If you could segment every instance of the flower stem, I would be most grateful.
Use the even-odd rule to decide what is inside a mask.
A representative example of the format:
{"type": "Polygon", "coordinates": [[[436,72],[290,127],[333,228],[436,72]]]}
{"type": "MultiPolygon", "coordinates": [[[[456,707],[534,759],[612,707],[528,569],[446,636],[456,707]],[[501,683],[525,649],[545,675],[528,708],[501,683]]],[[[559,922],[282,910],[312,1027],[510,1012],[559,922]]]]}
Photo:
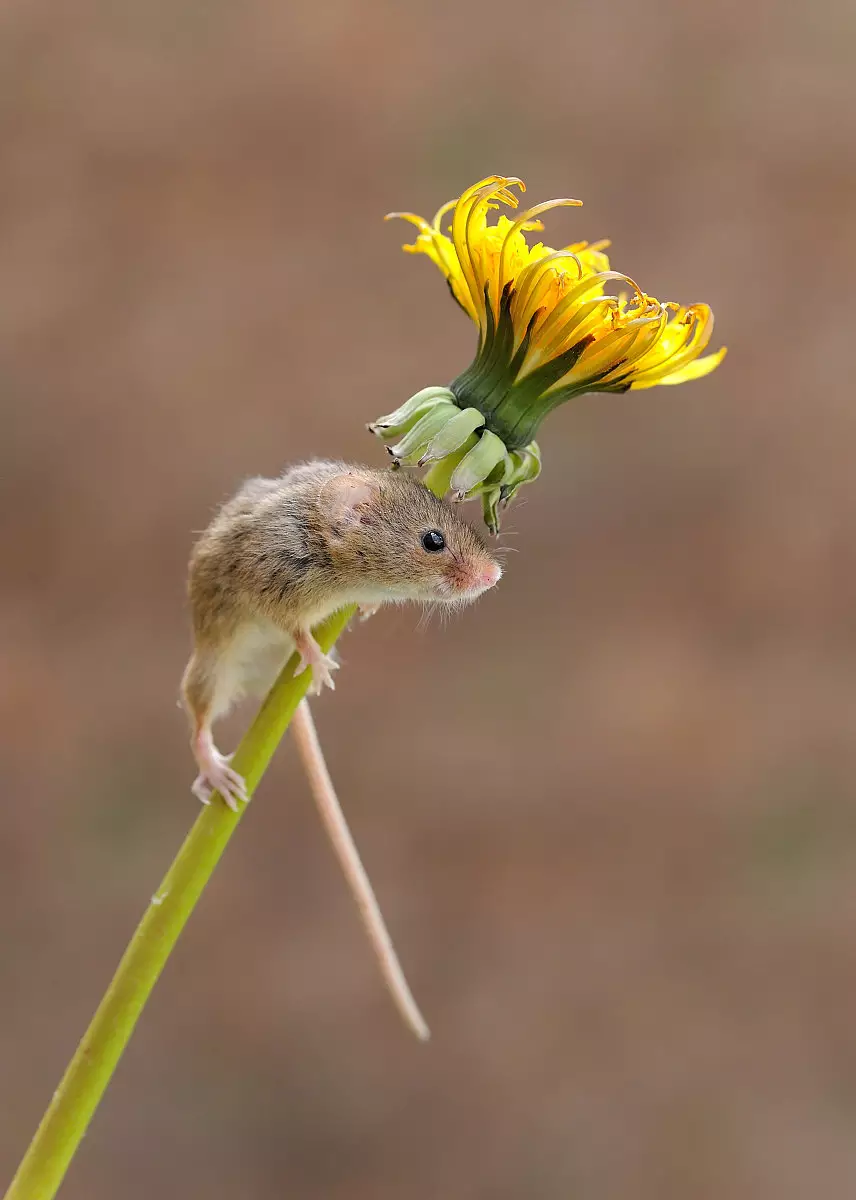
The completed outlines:
{"type": "MultiPolygon", "coordinates": [[[[234,813],[218,799],[203,809],[149,905],[19,1167],[4,1200],[52,1200],[98,1106],[146,1002],[176,942],[238,824],[242,813],[234,813]]],[[[249,795],[253,793],[312,679],[308,671],[293,677],[299,656],[293,655],[281,673],[236,752],[232,765],[244,777],[249,795]]],[[[356,610],[352,607],[334,614],[315,631],[316,640],[325,652],[333,645],[356,610]]]]}

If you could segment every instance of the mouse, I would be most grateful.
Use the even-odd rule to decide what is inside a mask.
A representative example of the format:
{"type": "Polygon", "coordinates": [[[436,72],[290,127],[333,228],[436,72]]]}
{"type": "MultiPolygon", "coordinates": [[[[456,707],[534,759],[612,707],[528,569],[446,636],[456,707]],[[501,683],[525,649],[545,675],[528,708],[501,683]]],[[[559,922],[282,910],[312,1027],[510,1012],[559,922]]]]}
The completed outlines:
{"type": "MultiPolygon", "coordinates": [[[[252,478],[217,513],[192,550],[188,582],[195,645],[182,681],[182,698],[192,724],[192,748],[200,771],[192,791],[205,804],[216,790],[233,811],[248,798],[244,781],[213,742],[212,725],[245,694],[267,691],[295,649],[301,654],[297,672],[312,668],[314,692],[334,685],[335,660],[321,651],[311,632],[313,626],[339,608],[356,604],[367,617],[384,604],[413,602],[457,608],[471,602],[501,579],[501,567],[474,529],[448,504],[403,470],[380,471],[338,462],[312,461],[287,469],[278,479],[252,478]]],[[[292,721],[292,732],[320,815],[353,896],[388,989],[406,1024],[424,1042],[431,1033],[412,995],[335,792],[307,702],[303,698],[292,721]]]]}
{"type": "Polygon", "coordinates": [[[192,791],[204,803],[216,790],[233,810],[247,798],[245,783],[213,743],[212,727],[243,695],[266,693],[295,648],[301,656],[297,674],[311,667],[314,693],[334,685],[335,659],[320,650],[311,629],[338,609],[356,604],[366,616],[382,605],[412,602],[454,608],[470,603],[500,580],[502,569],[479,535],[455,510],[407,472],[318,460],[295,465],[276,479],[252,478],[220,508],[193,548],[190,558],[188,588],[195,645],[181,684],[182,698],[192,726],[192,748],[200,772],[192,791]]]}

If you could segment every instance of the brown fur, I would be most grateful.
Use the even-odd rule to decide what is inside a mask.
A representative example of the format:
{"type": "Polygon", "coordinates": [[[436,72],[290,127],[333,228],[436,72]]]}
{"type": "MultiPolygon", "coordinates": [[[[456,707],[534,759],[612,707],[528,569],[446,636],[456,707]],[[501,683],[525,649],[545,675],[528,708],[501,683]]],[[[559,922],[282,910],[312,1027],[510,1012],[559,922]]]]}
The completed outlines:
{"type": "Polygon", "coordinates": [[[276,480],[252,478],[220,509],[193,549],[190,562],[189,591],[196,648],[182,683],[185,702],[196,723],[205,720],[213,696],[213,678],[223,651],[249,623],[267,621],[292,638],[347,603],[371,605],[387,602],[464,603],[478,592],[480,574],[495,563],[478,534],[447,504],[404,471],[379,471],[337,462],[312,462],[293,467],[276,480]],[[431,554],[421,546],[422,534],[434,528],[443,532],[447,549],[431,554]]]}

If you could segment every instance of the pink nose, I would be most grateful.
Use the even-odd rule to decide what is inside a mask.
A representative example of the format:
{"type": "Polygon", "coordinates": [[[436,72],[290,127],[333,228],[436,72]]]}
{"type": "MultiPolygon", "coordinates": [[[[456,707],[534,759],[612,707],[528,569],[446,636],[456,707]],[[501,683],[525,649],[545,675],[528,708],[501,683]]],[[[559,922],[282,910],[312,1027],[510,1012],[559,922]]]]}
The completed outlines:
{"type": "Polygon", "coordinates": [[[481,571],[481,582],[486,587],[491,587],[495,585],[501,577],[502,571],[499,565],[495,562],[491,562],[481,571]]]}

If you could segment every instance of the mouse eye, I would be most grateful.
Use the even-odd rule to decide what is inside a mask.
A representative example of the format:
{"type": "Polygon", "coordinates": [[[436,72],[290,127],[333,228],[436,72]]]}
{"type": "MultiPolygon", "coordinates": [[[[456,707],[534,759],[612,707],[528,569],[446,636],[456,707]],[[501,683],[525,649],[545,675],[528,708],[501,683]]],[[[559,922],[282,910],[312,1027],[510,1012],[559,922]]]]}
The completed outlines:
{"type": "Polygon", "coordinates": [[[426,532],[422,535],[421,542],[422,546],[427,552],[432,553],[440,551],[444,549],[446,545],[445,538],[439,530],[433,529],[426,532]]]}

